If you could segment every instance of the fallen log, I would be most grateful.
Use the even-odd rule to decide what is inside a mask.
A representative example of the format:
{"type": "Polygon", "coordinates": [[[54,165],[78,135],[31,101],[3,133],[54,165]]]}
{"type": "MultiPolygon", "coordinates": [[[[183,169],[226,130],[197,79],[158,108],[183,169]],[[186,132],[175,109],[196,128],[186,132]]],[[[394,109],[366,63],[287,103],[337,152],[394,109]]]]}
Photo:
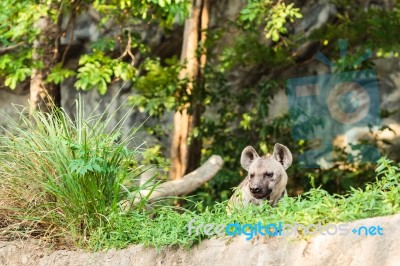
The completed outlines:
{"type": "Polygon", "coordinates": [[[194,171],[184,176],[180,179],[165,182],[158,185],[152,193],[151,190],[145,190],[141,191],[141,197],[145,197],[149,196],[148,201],[153,201],[161,198],[173,196],[179,196],[186,195],[194,191],[199,187],[216,175],[218,171],[222,168],[224,162],[221,156],[216,155],[212,155],[206,162],[194,171]]]}

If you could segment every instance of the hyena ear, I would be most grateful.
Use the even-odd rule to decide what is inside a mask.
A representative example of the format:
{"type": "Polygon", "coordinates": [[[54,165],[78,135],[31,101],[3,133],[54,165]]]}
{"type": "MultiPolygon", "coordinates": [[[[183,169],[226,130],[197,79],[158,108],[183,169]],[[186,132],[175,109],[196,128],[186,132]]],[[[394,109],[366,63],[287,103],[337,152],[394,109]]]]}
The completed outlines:
{"type": "Polygon", "coordinates": [[[281,144],[277,143],[276,143],[274,147],[273,156],[280,164],[282,164],[285,170],[292,164],[292,155],[289,149],[285,146],[281,144]]]}
{"type": "Polygon", "coordinates": [[[252,146],[247,146],[242,152],[240,161],[243,168],[244,168],[247,172],[251,163],[254,159],[259,158],[259,156],[255,150],[252,146]]]}

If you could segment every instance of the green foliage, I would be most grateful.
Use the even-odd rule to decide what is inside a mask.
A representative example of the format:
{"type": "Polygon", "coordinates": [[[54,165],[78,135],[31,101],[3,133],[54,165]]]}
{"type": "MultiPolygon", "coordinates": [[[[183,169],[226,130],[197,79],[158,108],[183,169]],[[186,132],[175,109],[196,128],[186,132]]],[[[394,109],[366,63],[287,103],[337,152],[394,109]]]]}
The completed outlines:
{"type": "Polygon", "coordinates": [[[75,76],[75,71],[70,70],[68,69],[62,68],[61,64],[57,64],[54,68],[51,69],[51,73],[48,76],[46,81],[49,82],[57,84],[59,84],[65,79],[70,77],[75,76]]]}
{"type": "Polygon", "coordinates": [[[104,52],[109,51],[113,51],[116,47],[116,40],[113,38],[100,38],[100,39],[91,43],[90,48],[94,51],[102,51],[104,52]]]}
{"type": "Polygon", "coordinates": [[[140,111],[149,113],[151,116],[160,117],[167,111],[171,111],[177,109],[181,102],[188,98],[182,97],[182,88],[184,88],[185,80],[179,79],[179,74],[182,68],[179,61],[175,58],[165,60],[166,66],[162,66],[159,59],[146,59],[143,65],[143,70],[145,73],[136,79],[134,85],[138,93],[138,94],[129,98],[129,102],[135,106],[137,106],[140,111]]]}
{"type": "Polygon", "coordinates": [[[161,26],[167,27],[171,26],[175,18],[178,17],[182,21],[187,16],[188,10],[188,1],[182,0],[146,0],[142,1],[134,0],[125,0],[121,1],[117,0],[95,0],[93,3],[94,8],[103,14],[104,16],[102,20],[104,22],[112,18],[117,17],[119,21],[123,22],[141,19],[149,21],[157,21],[161,23],[161,26]]]}
{"type": "Polygon", "coordinates": [[[25,2],[10,0],[3,0],[2,3],[2,8],[0,12],[0,42],[2,46],[6,46],[17,43],[21,41],[24,41],[28,43],[32,43],[36,37],[39,32],[36,28],[32,26],[37,19],[47,10],[44,8],[40,8],[36,5],[34,1],[23,1],[25,2]]]}
{"type": "Polygon", "coordinates": [[[169,164],[170,166],[169,160],[164,157],[161,151],[162,149],[161,145],[155,145],[151,147],[147,147],[145,151],[142,152],[142,156],[143,158],[141,162],[146,165],[153,165],[157,167],[159,171],[161,170],[167,173],[169,169],[169,164]]]}
{"type": "MultiPolygon", "coordinates": [[[[183,86],[187,81],[178,79],[178,75],[182,67],[176,62],[170,62],[166,59],[166,66],[161,66],[159,61],[150,59],[145,61],[144,66],[145,74],[137,79],[135,83],[135,87],[138,91],[138,95],[131,97],[130,102],[139,108],[139,110],[144,111],[153,116],[160,117],[166,111],[174,110],[178,111],[183,104],[192,102],[193,100],[201,102],[205,105],[211,105],[217,102],[212,98],[218,93],[222,98],[227,95],[225,91],[219,89],[218,85],[210,85],[214,80],[210,80],[206,76],[205,93],[200,92],[191,97],[185,94],[185,90],[182,90],[183,86]],[[216,88],[214,93],[210,87],[216,88]]],[[[237,37],[233,47],[226,47],[223,51],[221,55],[218,55],[220,63],[215,67],[219,72],[224,72],[238,65],[251,65],[259,63],[264,63],[272,65],[284,65],[289,63],[288,51],[280,45],[272,48],[264,45],[259,42],[256,30],[252,29],[237,37]]],[[[247,7],[242,12],[238,23],[246,29],[249,29],[256,24],[258,25],[272,20],[276,21],[274,25],[267,24],[266,30],[285,32],[285,27],[287,22],[292,22],[295,17],[300,17],[298,10],[291,5],[286,6],[283,2],[273,6],[271,1],[250,1],[247,7]],[[283,18],[284,22],[280,22],[283,18]]],[[[249,116],[243,116],[248,119],[240,124],[245,127],[249,122],[249,116]]],[[[215,75],[207,73],[212,68],[207,68],[205,75],[215,75]]],[[[202,91],[201,86],[194,91],[202,91]]],[[[209,43],[200,45],[211,45],[209,43]]],[[[199,86],[198,83],[193,86],[199,86]]]]}
{"type": "Polygon", "coordinates": [[[34,68],[40,68],[43,64],[40,62],[32,62],[32,44],[39,33],[38,29],[32,26],[46,11],[46,8],[41,9],[32,1],[26,1],[22,2],[10,0],[2,1],[2,7],[0,11],[0,47],[15,47],[13,53],[7,53],[0,56],[0,76],[5,77],[5,86],[15,89],[18,84],[31,76],[32,70],[34,68]]]}
{"type": "Polygon", "coordinates": [[[287,29],[285,25],[287,21],[294,22],[294,18],[302,18],[299,8],[294,8],[294,3],[287,5],[284,3],[278,5],[271,10],[271,17],[272,19],[268,21],[265,27],[266,34],[266,38],[270,38],[276,42],[280,40],[280,34],[288,34],[287,29]]]}
{"type": "MultiPolygon", "coordinates": [[[[176,0],[174,1],[167,0],[153,1],[138,1],[134,0],[116,1],[109,1],[97,0],[93,2],[93,7],[103,15],[101,25],[110,19],[119,21],[122,27],[137,24],[143,20],[149,22],[160,22],[161,26],[168,27],[172,25],[173,20],[177,15],[182,22],[188,11],[187,1],[176,0]]],[[[111,50],[115,47],[115,40],[109,39],[102,39],[91,45],[94,53],[88,55],[84,55],[79,59],[78,79],[75,84],[76,88],[86,90],[97,88],[101,95],[105,95],[108,85],[115,79],[120,79],[124,81],[132,81],[135,77],[137,70],[133,65],[135,58],[131,58],[132,62],[131,65],[121,60],[124,58],[113,59],[105,54],[104,51],[111,50]]],[[[126,50],[131,56],[132,49],[138,49],[138,52],[147,53],[148,49],[137,34],[131,34],[129,31],[121,37],[128,38],[126,50]]],[[[148,59],[145,64],[144,68],[150,72],[154,71],[150,62],[157,62],[148,59]],[[152,68],[151,71],[145,68],[152,68]]],[[[144,101],[142,97],[140,104],[144,101]]],[[[163,72],[167,73],[168,69],[163,72]]]]}
{"type": "Polygon", "coordinates": [[[10,87],[11,89],[15,89],[18,83],[23,81],[31,76],[33,67],[37,68],[41,68],[42,66],[41,62],[30,62],[32,56],[31,51],[19,51],[18,53],[12,54],[6,54],[0,57],[0,75],[5,77],[5,84],[3,85],[10,87]]]}
{"type": "Polygon", "coordinates": [[[224,47],[220,55],[218,55],[219,62],[213,67],[219,71],[224,72],[231,70],[235,67],[239,66],[250,67],[258,64],[266,66],[274,66],[287,65],[291,64],[293,60],[289,57],[289,50],[281,45],[279,45],[272,47],[267,46],[259,41],[259,34],[252,32],[243,32],[243,33],[234,38],[234,42],[232,46],[224,47]]]}
{"type": "Polygon", "coordinates": [[[81,100],[77,104],[77,115],[75,119],[70,118],[63,110],[57,110],[52,115],[45,113],[33,113],[29,118],[22,113],[19,120],[7,119],[8,124],[0,138],[1,153],[0,174],[0,192],[3,204],[0,208],[1,214],[7,213],[8,219],[15,223],[16,229],[25,232],[35,232],[53,236],[59,233],[78,241],[84,241],[98,227],[106,222],[108,216],[129,210],[137,212],[143,211],[145,198],[134,203],[133,201],[139,191],[149,185],[139,186],[136,177],[142,170],[135,158],[140,154],[140,150],[137,146],[133,150],[126,147],[134,137],[135,131],[125,136],[121,136],[121,128],[127,116],[117,123],[116,127],[111,130],[107,129],[113,114],[92,115],[86,116],[83,112],[83,106],[81,100]]]}
{"type": "Polygon", "coordinates": [[[75,83],[76,88],[84,90],[88,90],[96,87],[101,95],[105,94],[107,90],[107,85],[112,81],[114,77],[118,79],[122,79],[124,81],[132,80],[135,72],[135,68],[127,63],[121,61],[116,59],[112,59],[103,53],[99,51],[92,54],[83,55],[79,61],[80,68],[78,69],[78,73],[77,77],[78,79],[75,83]]]}
{"type": "Polygon", "coordinates": [[[10,87],[11,89],[15,89],[17,84],[18,83],[23,81],[28,77],[31,75],[32,71],[30,68],[27,68],[23,67],[25,68],[20,68],[16,69],[15,73],[7,77],[4,83],[4,85],[10,87]]]}
{"type": "Polygon", "coordinates": [[[286,26],[287,22],[294,22],[294,18],[302,18],[299,8],[294,8],[294,4],[292,3],[288,5],[279,1],[276,5],[270,0],[249,0],[248,5],[241,11],[239,21],[245,29],[257,29],[259,25],[265,25],[264,28],[266,38],[271,39],[275,42],[279,41],[282,34],[287,34],[288,32],[286,26]]]}
{"type": "MultiPolygon", "coordinates": [[[[345,195],[332,195],[320,188],[314,188],[300,196],[294,197],[284,197],[279,203],[277,207],[272,207],[267,204],[259,206],[250,205],[243,208],[234,209],[231,215],[226,214],[226,203],[218,203],[212,208],[206,208],[199,213],[188,210],[184,210],[180,212],[175,211],[170,207],[161,207],[153,212],[153,218],[142,214],[133,214],[113,216],[108,223],[98,229],[89,242],[91,248],[98,249],[115,247],[122,248],[132,243],[158,247],[176,245],[189,247],[208,237],[203,230],[197,237],[195,233],[188,235],[188,224],[190,220],[195,219],[195,225],[211,223],[227,225],[236,222],[243,224],[255,224],[259,222],[263,224],[283,222],[289,224],[300,223],[305,225],[312,224],[323,224],[349,222],[357,219],[394,214],[400,212],[400,177],[399,166],[385,158],[381,158],[376,172],[378,177],[374,183],[368,183],[364,190],[351,188],[345,195]]],[[[195,205],[194,208],[201,209],[201,205],[195,205]]]]}
{"type": "MultiPolygon", "coordinates": [[[[4,0],[0,12],[0,47],[6,47],[13,48],[11,53],[0,56],[0,76],[5,77],[5,85],[13,89],[21,82],[30,77],[33,69],[40,69],[44,67],[42,62],[32,60],[32,43],[40,36],[40,31],[35,26],[41,16],[50,16],[54,23],[60,20],[62,15],[78,11],[85,11],[91,6],[100,12],[102,18],[99,27],[103,27],[107,21],[111,20],[118,24],[122,29],[145,23],[156,23],[163,27],[171,27],[177,17],[181,23],[188,13],[188,1],[182,0],[153,0],[139,1],[135,0],[113,1],[98,0],[90,1],[62,1],[56,0],[40,2],[30,0],[21,2],[10,0],[4,0]]],[[[102,96],[106,93],[108,85],[116,79],[127,81],[132,80],[135,74],[135,68],[123,61],[123,57],[114,59],[104,52],[115,52],[117,39],[106,37],[91,44],[94,54],[84,55],[79,59],[79,67],[77,75],[76,88],[86,90],[97,88],[102,96]]],[[[128,39],[133,42],[126,48],[131,54],[136,48],[140,52],[146,52],[148,48],[137,34],[132,38],[131,34],[121,33],[118,38],[119,44],[129,43],[128,39]]],[[[64,79],[76,75],[72,71],[64,69],[59,64],[51,69],[51,73],[46,82],[60,84],[64,79]]],[[[59,28],[59,36],[63,34],[59,28]]]]}
{"type": "Polygon", "coordinates": [[[329,45],[324,53],[325,55],[329,55],[329,51],[336,54],[339,52],[336,44],[336,40],[345,38],[352,44],[348,51],[352,51],[356,50],[363,51],[368,48],[375,52],[376,57],[385,57],[396,56],[400,44],[399,36],[395,33],[400,25],[400,3],[396,2],[391,9],[377,8],[367,8],[369,9],[354,8],[354,2],[346,0],[336,0],[335,3],[340,12],[337,16],[337,23],[329,23],[324,27],[313,32],[310,38],[314,40],[329,40],[332,45],[329,45]]]}

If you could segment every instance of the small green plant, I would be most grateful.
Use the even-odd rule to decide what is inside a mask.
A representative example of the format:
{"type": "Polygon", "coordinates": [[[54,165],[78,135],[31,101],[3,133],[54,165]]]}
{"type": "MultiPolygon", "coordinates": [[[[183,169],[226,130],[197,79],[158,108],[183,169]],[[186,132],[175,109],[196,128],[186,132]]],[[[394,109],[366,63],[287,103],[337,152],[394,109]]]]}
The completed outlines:
{"type": "Polygon", "coordinates": [[[71,118],[61,109],[56,110],[51,114],[35,112],[28,116],[22,113],[18,121],[8,118],[8,124],[0,138],[0,203],[0,220],[7,218],[8,229],[33,234],[51,234],[60,233],[82,242],[86,240],[96,228],[105,223],[109,216],[126,211],[128,206],[137,213],[145,209],[144,199],[133,204],[138,192],[148,185],[139,186],[136,178],[144,167],[137,163],[137,155],[143,151],[140,145],[131,149],[127,148],[134,138],[135,130],[126,136],[122,135],[121,128],[128,114],[113,127],[109,123],[114,115],[99,115],[91,114],[85,117],[83,104],[80,100],[76,102],[77,110],[75,119],[71,118]]]}

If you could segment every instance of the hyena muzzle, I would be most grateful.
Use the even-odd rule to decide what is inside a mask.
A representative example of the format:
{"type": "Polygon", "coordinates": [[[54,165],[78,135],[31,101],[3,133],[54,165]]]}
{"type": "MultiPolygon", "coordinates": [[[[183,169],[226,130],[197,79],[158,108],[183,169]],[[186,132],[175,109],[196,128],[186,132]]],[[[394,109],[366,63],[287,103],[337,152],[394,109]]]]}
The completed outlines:
{"type": "Polygon", "coordinates": [[[248,146],[242,151],[241,158],[241,165],[248,173],[246,177],[237,188],[228,203],[228,212],[230,206],[243,206],[250,203],[258,205],[264,201],[268,201],[273,207],[286,193],[286,186],[288,178],[285,170],[292,164],[292,155],[289,148],[276,142],[272,156],[268,154],[262,157],[259,156],[252,146],[248,146]]]}

